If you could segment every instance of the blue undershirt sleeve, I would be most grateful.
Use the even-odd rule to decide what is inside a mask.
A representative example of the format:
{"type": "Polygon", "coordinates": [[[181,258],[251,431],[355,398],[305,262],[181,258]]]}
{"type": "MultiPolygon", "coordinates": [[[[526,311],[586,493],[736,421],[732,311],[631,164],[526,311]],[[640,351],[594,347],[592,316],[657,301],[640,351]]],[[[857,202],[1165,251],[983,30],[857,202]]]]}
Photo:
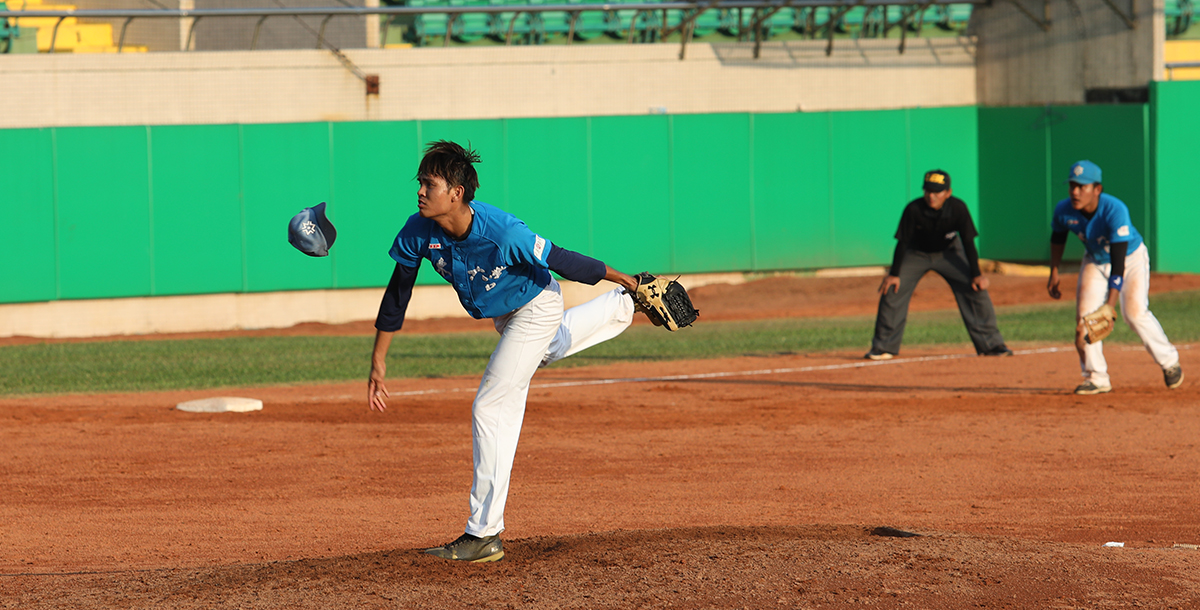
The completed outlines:
{"type": "Polygon", "coordinates": [[[418,267],[407,267],[397,263],[384,294],[380,305],[375,326],[377,330],[387,332],[394,332],[401,329],[407,308],[411,298],[417,275],[418,267]]]}
{"type": "Polygon", "coordinates": [[[595,285],[607,275],[607,266],[602,261],[551,244],[551,248],[546,258],[548,268],[566,279],[590,285],[595,285]]]}

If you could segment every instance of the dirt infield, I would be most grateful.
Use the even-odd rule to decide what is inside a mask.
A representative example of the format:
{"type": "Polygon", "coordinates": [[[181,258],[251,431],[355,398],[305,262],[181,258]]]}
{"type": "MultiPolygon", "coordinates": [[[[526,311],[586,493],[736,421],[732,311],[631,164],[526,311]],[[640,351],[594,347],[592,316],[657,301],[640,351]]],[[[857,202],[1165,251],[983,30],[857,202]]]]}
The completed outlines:
{"type": "MultiPolygon", "coordinates": [[[[879,364],[861,360],[862,351],[550,370],[534,378],[507,514],[506,562],[482,566],[443,563],[414,550],[452,540],[465,523],[470,473],[469,409],[475,378],[392,381],[393,408],[383,415],[366,411],[363,382],[218,391],[0,399],[0,608],[455,608],[482,607],[558,608],[966,608],[1200,608],[1200,551],[1186,546],[1200,544],[1200,388],[1191,376],[1179,390],[1167,391],[1157,368],[1141,348],[1111,346],[1108,350],[1114,393],[1080,398],[1067,392],[1079,379],[1073,347],[1016,346],[1015,358],[964,357],[967,350],[905,350],[904,358],[879,364]],[[182,399],[236,394],[264,400],[264,411],[246,414],[190,414],[171,408],[182,399]],[[710,374],[686,380],[621,381],[680,374],[710,374]],[[920,534],[909,538],[880,535],[882,526],[920,534]]],[[[871,313],[871,278],[836,281],[861,288],[836,304],[831,281],[790,279],[749,285],[761,294],[780,294],[779,315],[871,313]]],[[[694,296],[707,319],[737,319],[737,293],[708,286],[694,296]]],[[[998,305],[1017,293],[1044,300],[1044,279],[994,278],[998,305]]],[[[953,307],[944,283],[924,282],[915,309],[953,307]]],[[[1200,372],[1199,348],[1182,350],[1184,370],[1200,372]]],[[[1194,276],[1174,276],[1154,285],[1194,288],[1194,276]]]]}

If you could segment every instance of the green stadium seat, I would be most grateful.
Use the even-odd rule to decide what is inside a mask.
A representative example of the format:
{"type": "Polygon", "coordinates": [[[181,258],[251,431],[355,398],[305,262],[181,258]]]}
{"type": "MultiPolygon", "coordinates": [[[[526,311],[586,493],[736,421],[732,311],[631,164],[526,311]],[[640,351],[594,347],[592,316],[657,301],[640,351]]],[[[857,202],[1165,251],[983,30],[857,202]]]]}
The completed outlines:
{"type": "MultiPolygon", "coordinates": [[[[568,11],[548,11],[536,14],[534,21],[534,25],[536,33],[535,37],[538,42],[544,42],[550,38],[563,37],[567,36],[570,31],[572,13],[568,11]]],[[[530,4],[562,4],[561,0],[530,0],[530,4]]]]}
{"type": "Polygon", "coordinates": [[[789,7],[780,10],[768,19],[769,27],[768,32],[768,36],[773,36],[785,33],[791,30],[796,21],[797,9],[789,7]]]}
{"type": "MultiPolygon", "coordinates": [[[[608,28],[608,21],[607,16],[604,12],[596,11],[581,12],[576,20],[574,32],[575,40],[582,41],[591,40],[607,32],[608,28]]],[[[603,4],[604,0],[568,0],[567,4],[603,4]]]]}
{"type": "MultiPolygon", "coordinates": [[[[494,29],[494,19],[492,15],[487,13],[463,13],[455,16],[451,31],[453,39],[458,42],[466,43],[478,40],[493,33],[494,29]]],[[[457,7],[490,6],[489,0],[450,0],[448,5],[457,7]]]]}
{"type": "MultiPolygon", "coordinates": [[[[710,35],[731,25],[728,21],[728,17],[723,10],[714,8],[704,11],[694,21],[692,37],[701,37],[710,35]]],[[[677,26],[685,17],[693,15],[694,11],[668,11],[668,17],[667,28],[677,26]]]]}
{"type": "Polygon", "coordinates": [[[1194,20],[1194,10],[1191,0],[1166,0],[1164,10],[1167,35],[1175,37],[1182,35],[1190,28],[1194,20]]]}
{"type": "Polygon", "coordinates": [[[835,26],[835,30],[839,33],[847,33],[852,29],[860,29],[862,25],[867,9],[863,7],[854,7],[845,12],[839,21],[835,26]]]}
{"type": "MultiPolygon", "coordinates": [[[[538,40],[539,25],[537,16],[528,12],[513,12],[494,13],[494,25],[490,37],[499,42],[517,44],[537,44],[538,40]],[[511,42],[509,39],[511,29],[511,42]]],[[[522,5],[528,4],[523,0],[490,0],[492,6],[522,5]]]]}
{"type": "Polygon", "coordinates": [[[801,34],[817,35],[827,22],[831,14],[829,9],[825,7],[810,7],[812,8],[797,9],[795,12],[795,20],[793,26],[794,31],[801,34]]]}
{"type": "MultiPolygon", "coordinates": [[[[0,19],[0,53],[10,53],[13,46],[13,40],[20,36],[20,31],[19,27],[11,25],[9,19],[0,19]]],[[[5,2],[0,2],[0,10],[8,10],[5,2]]]]}
{"type": "Polygon", "coordinates": [[[966,4],[953,4],[934,7],[935,11],[936,19],[933,23],[940,29],[947,31],[954,31],[963,29],[969,20],[971,12],[972,5],[966,4]]]}
{"type": "MultiPolygon", "coordinates": [[[[606,12],[607,29],[605,33],[611,37],[620,40],[626,40],[630,39],[641,42],[651,42],[657,40],[661,27],[661,11],[641,11],[633,9],[617,9],[606,12]]],[[[611,4],[634,3],[641,3],[641,0],[618,0],[611,4]]]]}
{"type": "MultiPolygon", "coordinates": [[[[428,46],[432,38],[445,36],[448,15],[444,13],[424,13],[422,14],[414,15],[411,27],[405,34],[405,39],[415,46],[428,46]]],[[[447,6],[446,0],[409,0],[408,6],[419,7],[430,7],[447,6]]]]}

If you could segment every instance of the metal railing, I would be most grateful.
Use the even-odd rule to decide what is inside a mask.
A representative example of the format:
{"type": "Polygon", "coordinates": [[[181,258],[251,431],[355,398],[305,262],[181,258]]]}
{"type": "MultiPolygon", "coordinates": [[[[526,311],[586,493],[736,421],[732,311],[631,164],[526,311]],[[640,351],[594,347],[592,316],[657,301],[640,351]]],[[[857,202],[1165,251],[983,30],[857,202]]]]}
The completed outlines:
{"type": "Polygon", "coordinates": [[[1200,61],[1183,61],[1181,62],[1165,62],[1164,67],[1167,72],[1167,80],[1173,80],[1173,69],[1192,68],[1200,68],[1200,61]]]}
{"type": "MultiPolygon", "coordinates": [[[[750,9],[759,14],[751,17],[752,31],[756,42],[760,42],[762,25],[770,16],[783,9],[826,8],[837,12],[837,18],[854,7],[874,8],[892,6],[926,9],[933,6],[956,4],[988,4],[989,0],[698,0],[630,3],[590,3],[417,6],[353,7],[349,6],[310,7],[191,9],[97,9],[0,11],[0,19],[30,17],[57,18],[51,38],[50,52],[54,52],[59,27],[66,18],[99,19],[123,19],[118,45],[118,52],[123,48],[127,28],[134,19],[192,19],[184,49],[190,49],[195,29],[200,20],[207,18],[238,17],[259,17],[251,46],[255,48],[262,23],[269,17],[323,17],[317,37],[317,47],[330,46],[324,38],[325,26],[334,17],[423,15],[432,14],[448,15],[446,44],[449,40],[454,18],[464,14],[511,14],[514,22],[519,14],[534,15],[551,12],[572,14],[572,26],[579,15],[586,12],[632,11],[638,12],[683,11],[684,16],[679,24],[669,27],[664,23],[660,29],[661,37],[678,32],[683,34],[685,46],[697,17],[710,10],[750,9]]],[[[918,10],[902,11],[901,19],[885,28],[903,24],[918,10]]],[[[829,36],[832,41],[832,22],[836,19],[830,19],[829,36]]]]}

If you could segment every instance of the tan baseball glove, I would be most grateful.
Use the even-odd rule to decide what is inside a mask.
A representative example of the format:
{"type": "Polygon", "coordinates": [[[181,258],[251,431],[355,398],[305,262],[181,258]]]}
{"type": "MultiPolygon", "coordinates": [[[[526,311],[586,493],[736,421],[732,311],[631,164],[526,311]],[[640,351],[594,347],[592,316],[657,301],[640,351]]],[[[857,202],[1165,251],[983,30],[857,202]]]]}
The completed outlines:
{"type": "Polygon", "coordinates": [[[1111,306],[1105,304],[1091,313],[1084,316],[1080,319],[1077,330],[1077,335],[1080,335],[1087,344],[1092,344],[1102,341],[1114,330],[1117,313],[1111,306]]]}
{"type": "Polygon", "coordinates": [[[656,326],[664,326],[670,331],[678,330],[678,328],[691,325],[699,316],[699,311],[694,308],[684,287],[676,281],[659,278],[644,272],[634,276],[639,284],[636,291],[629,292],[637,309],[645,313],[656,326]]]}

